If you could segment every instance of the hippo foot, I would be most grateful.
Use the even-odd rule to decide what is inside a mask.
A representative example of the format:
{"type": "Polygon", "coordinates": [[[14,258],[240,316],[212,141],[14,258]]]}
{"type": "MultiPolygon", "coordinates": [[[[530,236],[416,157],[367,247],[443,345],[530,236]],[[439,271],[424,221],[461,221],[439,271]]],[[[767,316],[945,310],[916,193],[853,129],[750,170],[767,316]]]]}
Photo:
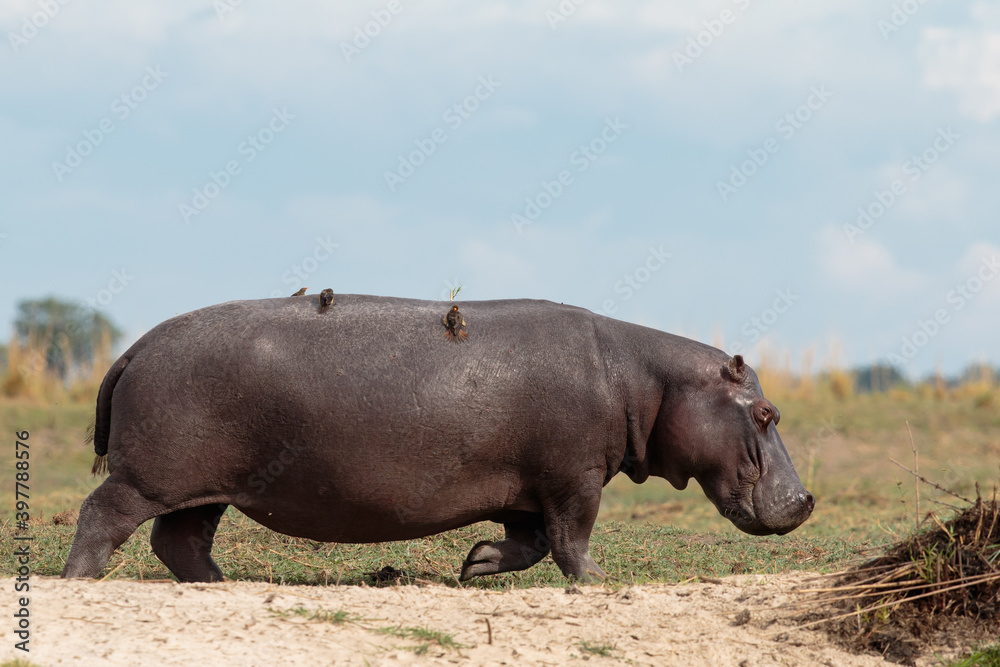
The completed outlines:
{"type": "Polygon", "coordinates": [[[539,561],[547,555],[548,551],[540,551],[525,543],[511,538],[498,542],[481,541],[474,545],[463,563],[460,577],[460,581],[465,581],[473,577],[527,569],[539,561]]]}
{"type": "Polygon", "coordinates": [[[599,583],[608,577],[603,570],[589,554],[585,557],[582,570],[580,574],[567,574],[567,577],[580,583],[593,584],[599,583]]]}
{"type": "Polygon", "coordinates": [[[473,547],[463,563],[460,577],[460,581],[465,581],[475,576],[499,573],[499,564],[503,554],[492,542],[481,541],[473,547]]]}

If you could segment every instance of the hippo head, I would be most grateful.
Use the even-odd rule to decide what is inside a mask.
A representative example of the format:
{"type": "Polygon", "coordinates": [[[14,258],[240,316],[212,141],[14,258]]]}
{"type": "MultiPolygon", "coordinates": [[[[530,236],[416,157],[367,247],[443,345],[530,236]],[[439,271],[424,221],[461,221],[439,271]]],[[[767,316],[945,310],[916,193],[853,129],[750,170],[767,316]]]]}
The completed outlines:
{"type": "Polygon", "coordinates": [[[742,531],[755,535],[786,534],[810,517],[815,500],[801,483],[777,429],[780,416],[778,409],[764,397],[755,373],[738,354],[720,364],[719,356],[712,355],[701,366],[692,385],[668,390],[649,446],[649,472],[665,478],[677,488],[685,488],[690,478],[696,479],[720,513],[742,531]]]}

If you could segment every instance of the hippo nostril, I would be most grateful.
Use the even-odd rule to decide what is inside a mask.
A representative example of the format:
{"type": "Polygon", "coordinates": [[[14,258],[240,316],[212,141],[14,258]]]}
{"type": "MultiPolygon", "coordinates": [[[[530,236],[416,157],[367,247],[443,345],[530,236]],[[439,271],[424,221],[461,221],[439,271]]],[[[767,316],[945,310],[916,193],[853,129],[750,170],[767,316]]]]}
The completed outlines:
{"type": "Polygon", "coordinates": [[[813,495],[807,491],[804,498],[805,504],[810,512],[812,511],[815,505],[815,501],[813,495]]]}

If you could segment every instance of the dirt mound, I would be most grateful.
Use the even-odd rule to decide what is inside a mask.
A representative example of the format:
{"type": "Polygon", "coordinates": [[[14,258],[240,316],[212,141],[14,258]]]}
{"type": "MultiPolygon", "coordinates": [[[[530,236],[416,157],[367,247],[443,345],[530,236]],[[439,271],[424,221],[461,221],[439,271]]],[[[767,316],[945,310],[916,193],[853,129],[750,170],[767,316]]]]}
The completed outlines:
{"type": "Polygon", "coordinates": [[[52,522],[55,525],[59,525],[76,526],[79,519],[79,510],[75,509],[68,509],[53,515],[52,522]]]}
{"type": "MultiPolygon", "coordinates": [[[[799,629],[784,609],[813,575],[800,573],[774,576],[738,576],[673,585],[647,585],[618,589],[595,587],[517,589],[503,592],[441,586],[282,586],[263,583],[229,582],[208,585],[112,580],[101,582],[33,577],[31,584],[31,653],[16,652],[8,641],[0,650],[0,662],[19,656],[40,665],[252,665],[379,664],[562,665],[586,660],[591,664],[764,666],[789,664],[854,666],[886,664],[880,659],[865,655],[853,655],[835,646],[822,631],[799,629]]],[[[13,579],[1,583],[12,591],[13,579]]]]}
{"type": "Polygon", "coordinates": [[[1000,510],[996,498],[986,502],[977,494],[977,500],[945,523],[931,514],[935,528],[914,535],[888,549],[886,554],[863,564],[842,576],[820,601],[829,603],[835,611],[811,615],[809,621],[815,623],[815,618],[831,617],[828,630],[846,646],[854,650],[875,652],[894,662],[912,665],[919,656],[943,646],[955,648],[969,647],[1000,634],[1000,510]]]}

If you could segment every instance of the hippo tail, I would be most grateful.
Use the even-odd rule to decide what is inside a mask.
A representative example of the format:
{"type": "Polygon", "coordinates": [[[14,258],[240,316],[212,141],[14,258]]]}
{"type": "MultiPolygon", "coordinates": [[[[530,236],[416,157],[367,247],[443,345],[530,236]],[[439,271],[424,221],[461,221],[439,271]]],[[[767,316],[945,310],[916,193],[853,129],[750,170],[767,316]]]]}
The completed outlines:
{"type": "Polygon", "coordinates": [[[127,357],[121,356],[111,367],[103,380],[98,393],[95,418],[88,430],[86,442],[93,441],[94,449],[96,455],[91,473],[95,475],[109,473],[109,468],[107,458],[110,435],[112,400],[114,388],[122,373],[130,361],[127,357]]]}

